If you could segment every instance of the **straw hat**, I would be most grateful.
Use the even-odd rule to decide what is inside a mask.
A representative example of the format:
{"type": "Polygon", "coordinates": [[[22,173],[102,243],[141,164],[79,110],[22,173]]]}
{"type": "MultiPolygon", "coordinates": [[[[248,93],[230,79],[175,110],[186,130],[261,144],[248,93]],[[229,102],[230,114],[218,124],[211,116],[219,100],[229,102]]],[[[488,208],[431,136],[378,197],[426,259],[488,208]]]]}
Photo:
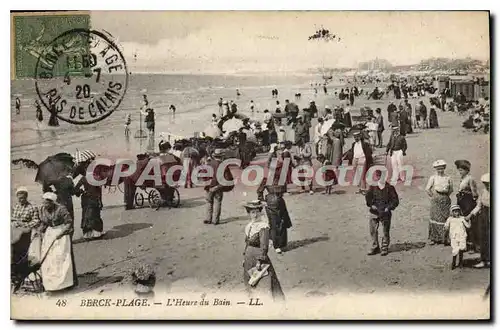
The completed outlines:
{"type": "Polygon", "coordinates": [[[481,182],[486,183],[490,183],[490,175],[491,174],[487,173],[482,176],[481,177],[481,182]]]}
{"type": "Polygon", "coordinates": [[[461,210],[460,207],[461,206],[456,205],[452,205],[450,208],[450,212],[453,212],[455,210],[461,210]]]}
{"type": "Polygon", "coordinates": [[[445,168],[447,164],[444,160],[435,160],[437,161],[433,162],[433,167],[436,168],[445,168]]]}
{"type": "Polygon", "coordinates": [[[224,153],[224,150],[220,148],[217,148],[213,151],[212,156],[215,157],[222,157],[224,153]]]}
{"type": "Polygon", "coordinates": [[[27,195],[28,191],[27,188],[25,186],[21,186],[17,188],[16,191],[16,196],[19,193],[26,193],[27,195]]]}
{"type": "Polygon", "coordinates": [[[47,192],[43,194],[42,197],[45,200],[50,200],[54,202],[58,201],[57,200],[57,195],[55,193],[51,192],[47,192]]]}
{"type": "Polygon", "coordinates": [[[250,201],[244,204],[244,206],[247,211],[247,212],[253,209],[258,209],[260,212],[265,205],[265,203],[259,200],[252,200],[254,201],[250,201]]]}

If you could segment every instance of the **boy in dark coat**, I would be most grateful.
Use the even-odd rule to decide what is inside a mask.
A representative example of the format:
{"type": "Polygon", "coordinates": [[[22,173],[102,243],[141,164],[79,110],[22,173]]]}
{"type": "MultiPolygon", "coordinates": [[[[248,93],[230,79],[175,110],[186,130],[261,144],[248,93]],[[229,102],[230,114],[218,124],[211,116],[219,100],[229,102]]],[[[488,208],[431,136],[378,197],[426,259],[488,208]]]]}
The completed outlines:
{"type": "Polygon", "coordinates": [[[392,215],[392,211],[399,205],[399,198],[394,186],[393,186],[384,180],[380,180],[382,172],[378,170],[373,173],[373,182],[376,184],[371,186],[365,196],[366,204],[369,209],[370,214],[369,218],[370,224],[370,234],[372,241],[372,246],[367,255],[374,255],[381,252],[381,256],[387,256],[390,242],[390,228],[392,215]],[[382,244],[380,249],[378,238],[378,229],[380,222],[382,225],[383,233],[382,240],[382,244]]]}

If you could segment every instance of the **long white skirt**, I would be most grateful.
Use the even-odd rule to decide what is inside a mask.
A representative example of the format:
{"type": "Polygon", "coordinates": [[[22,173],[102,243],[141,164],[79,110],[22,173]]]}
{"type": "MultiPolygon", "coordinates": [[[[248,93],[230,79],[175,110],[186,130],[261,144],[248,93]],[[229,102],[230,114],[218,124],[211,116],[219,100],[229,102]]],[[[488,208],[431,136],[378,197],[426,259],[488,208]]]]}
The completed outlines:
{"type": "Polygon", "coordinates": [[[61,238],[56,240],[55,238],[61,233],[65,226],[48,227],[43,238],[41,252],[41,256],[45,255],[51,243],[55,240],[44,261],[41,266],[41,274],[44,287],[46,291],[58,291],[69,287],[73,285],[74,281],[73,277],[71,251],[71,239],[69,235],[65,235],[61,238]]]}

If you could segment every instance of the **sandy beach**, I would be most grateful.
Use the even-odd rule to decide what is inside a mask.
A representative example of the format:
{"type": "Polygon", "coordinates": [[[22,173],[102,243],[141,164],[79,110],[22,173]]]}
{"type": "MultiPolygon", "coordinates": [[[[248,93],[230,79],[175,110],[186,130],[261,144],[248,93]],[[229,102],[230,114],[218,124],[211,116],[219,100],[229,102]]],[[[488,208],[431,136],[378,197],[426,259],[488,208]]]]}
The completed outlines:
{"type": "MultiPolygon", "coordinates": [[[[458,293],[464,291],[480,296],[489,283],[489,271],[470,268],[478,254],[465,254],[466,268],[456,271],[449,271],[451,247],[426,245],[429,214],[429,201],[424,191],[428,177],[433,173],[432,162],[440,158],[448,162],[447,174],[451,175],[457,188],[459,176],[452,163],[457,159],[469,159],[472,163],[471,174],[477,179],[489,169],[489,135],[475,134],[461,128],[463,117],[439,110],[440,129],[419,130],[407,137],[409,148],[405,163],[413,165],[415,169],[412,186],[396,186],[401,200],[392,221],[390,254],[386,257],[366,255],[370,242],[364,197],[355,193],[355,187],[336,187],[332,196],[293,193],[285,198],[294,225],[289,232],[289,246],[286,253],[278,255],[271,251],[270,255],[286,295],[331,295],[344,292],[375,295],[384,292],[403,293],[458,293]]],[[[79,200],[75,200],[75,255],[80,284],[76,292],[114,292],[122,290],[128,270],[137,263],[147,263],[155,266],[158,286],[164,290],[212,290],[220,292],[239,292],[243,290],[242,266],[244,242],[243,229],[249,220],[242,206],[243,202],[256,198],[255,187],[239,186],[224,196],[221,225],[215,226],[201,224],[206,207],[202,188],[180,189],[181,203],[180,208],[155,210],[146,208],[124,211],[122,194],[113,188],[104,190],[104,209],[102,213],[106,235],[104,239],[88,242],[81,240],[79,200]]],[[[12,158],[24,157],[39,161],[54,152],[66,151],[72,153],[79,149],[90,149],[105,155],[106,153],[132,155],[141,149],[140,143],[132,138],[128,146],[124,139],[122,121],[127,110],[114,112],[107,123],[100,123],[92,127],[75,127],[64,124],[56,130],[46,129],[39,131],[25,128],[30,121],[34,123],[33,94],[29,97],[23,94],[22,120],[12,115],[12,158]]],[[[238,100],[230,96],[232,88],[205,96],[192,104],[180,107],[175,119],[161,107],[156,108],[158,113],[157,132],[168,131],[181,135],[203,129],[212,114],[218,110],[216,103],[219,97],[234,99],[243,113],[252,98],[260,112],[274,103],[269,88],[239,88],[243,96],[238,100]]],[[[303,98],[298,104],[302,109],[311,99],[315,99],[319,109],[338,104],[340,100],[319,93],[317,98],[306,80],[301,87],[295,86],[280,89],[279,102],[284,103],[285,97],[293,101],[293,93],[300,90],[303,98]]],[[[12,186],[27,185],[32,202],[40,203],[40,186],[34,183],[35,170],[13,168],[11,176],[12,186]]],[[[365,105],[382,108],[386,124],[388,99],[369,101],[364,96],[356,100],[355,108],[365,105]]],[[[141,95],[135,91],[127,102],[129,107],[137,106],[141,95]]],[[[152,93],[153,104],[160,104],[162,97],[152,93]]],[[[376,154],[385,155],[385,149],[378,149],[376,154]]],[[[388,141],[389,133],[386,129],[383,141],[388,141]]],[[[352,144],[350,138],[346,143],[346,149],[352,144]]]]}

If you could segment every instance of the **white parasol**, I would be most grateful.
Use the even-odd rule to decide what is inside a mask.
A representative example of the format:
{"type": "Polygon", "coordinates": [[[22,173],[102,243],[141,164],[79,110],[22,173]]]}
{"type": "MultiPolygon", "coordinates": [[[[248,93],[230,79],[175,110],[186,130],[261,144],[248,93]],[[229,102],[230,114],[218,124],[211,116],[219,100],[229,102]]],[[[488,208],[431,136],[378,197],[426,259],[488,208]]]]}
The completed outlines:
{"type": "Polygon", "coordinates": [[[212,124],[211,123],[204,131],[205,135],[209,137],[214,138],[218,137],[222,135],[222,133],[218,127],[212,124]]]}
{"type": "Polygon", "coordinates": [[[331,127],[335,121],[335,119],[331,119],[326,121],[322,124],[321,131],[320,130],[321,135],[325,135],[331,127]]]}
{"type": "Polygon", "coordinates": [[[239,129],[239,128],[243,127],[243,121],[239,119],[234,118],[227,120],[223,125],[223,131],[227,132],[238,131],[239,129]]]}

